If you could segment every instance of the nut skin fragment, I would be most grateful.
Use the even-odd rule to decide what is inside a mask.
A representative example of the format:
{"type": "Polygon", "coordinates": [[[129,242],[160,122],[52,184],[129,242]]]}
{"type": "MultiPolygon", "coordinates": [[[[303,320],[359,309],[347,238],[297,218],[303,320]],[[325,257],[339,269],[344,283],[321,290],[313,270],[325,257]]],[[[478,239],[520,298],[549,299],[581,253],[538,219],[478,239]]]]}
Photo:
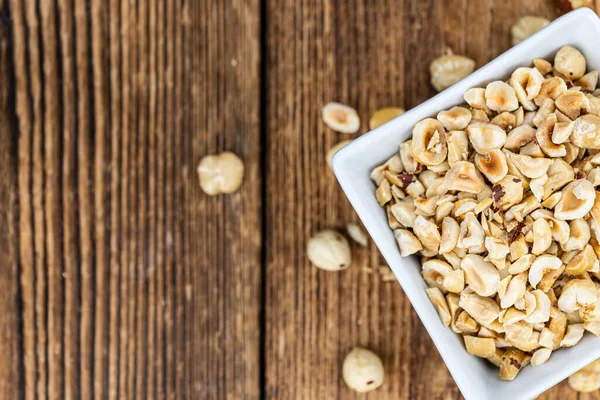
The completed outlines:
{"type": "Polygon", "coordinates": [[[360,128],[360,119],[355,109],[343,104],[334,102],[330,102],[325,105],[322,110],[322,118],[324,123],[333,130],[341,133],[350,134],[356,133],[360,128]]]}
{"type": "Polygon", "coordinates": [[[496,349],[494,339],[490,338],[484,338],[472,336],[464,336],[464,340],[467,351],[469,354],[474,355],[481,358],[489,358],[494,356],[496,349]]]}
{"type": "Polygon", "coordinates": [[[371,130],[375,129],[380,126],[405,113],[405,109],[397,107],[386,107],[376,111],[373,115],[369,121],[369,126],[371,130]]]}
{"type": "Polygon", "coordinates": [[[328,271],[339,271],[348,268],[352,261],[350,247],[345,237],[336,231],[332,230],[323,230],[316,234],[308,241],[307,248],[307,256],[312,263],[319,268],[328,271]]]}
{"type": "Polygon", "coordinates": [[[201,188],[207,195],[229,194],[238,190],[242,183],[244,174],[244,164],[238,156],[231,152],[224,152],[219,154],[206,156],[200,162],[197,169],[201,188]]]}
{"type": "Polygon", "coordinates": [[[475,61],[467,57],[456,55],[446,55],[435,59],[430,63],[429,68],[432,86],[439,92],[451,86],[472,73],[475,67],[475,61]]]}
{"type": "Polygon", "coordinates": [[[530,358],[527,354],[519,350],[515,349],[508,349],[502,356],[501,360],[500,371],[499,376],[501,380],[510,381],[514,380],[514,379],[523,367],[529,362],[530,358]]]}
{"type": "Polygon", "coordinates": [[[348,387],[360,393],[368,392],[376,389],[383,384],[385,374],[383,364],[379,356],[370,350],[360,347],[356,347],[348,353],[344,360],[342,368],[342,374],[344,381],[348,387]]]}
{"type": "Polygon", "coordinates": [[[563,46],[556,54],[554,62],[554,68],[563,75],[570,80],[576,80],[581,78],[585,74],[586,68],[586,60],[579,50],[571,46],[563,46]]]}

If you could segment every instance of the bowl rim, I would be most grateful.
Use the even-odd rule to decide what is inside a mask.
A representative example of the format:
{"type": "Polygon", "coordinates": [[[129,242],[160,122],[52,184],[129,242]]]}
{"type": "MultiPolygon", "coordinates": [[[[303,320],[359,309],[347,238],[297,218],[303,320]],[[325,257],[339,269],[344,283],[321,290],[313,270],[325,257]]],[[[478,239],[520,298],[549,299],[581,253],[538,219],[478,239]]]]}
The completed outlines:
{"type": "MultiPolygon", "coordinates": [[[[575,24],[591,24],[600,30],[600,20],[594,12],[586,7],[571,12],[560,17],[544,28],[515,46],[509,49],[462,80],[400,116],[381,126],[355,139],[336,153],[333,158],[332,164],[335,175],[345,194],[384,257],[389,264],[386,246],[381,245],[379,228],[375,229],[372,214],[373,208],[368,206],[361,201],[362,195],[355,191],[353,187],[353,178],[346,170],[346,165],[352,165],[352,160],[361,153],[357,150],[376,145],[385,133],[395,126],[399,126],[417,114],[421,114],[426,110],[433,109],[428,115],[454,105],[438,106],[446,99],[464,91],[472,87],[479,87],[482,82],[500,78],[494,70],[500,65],[518,56],[520,49],[535,42],[542,42],[551,32],[564,29],[575,24]]],[[[434,343],[461,392],[468,399],[482,399],[467,389],[466,381],[453,369],[457,366],[449,360],[450,354],[449,346],[444,343],[432,332],[437,329],[423,314],[422,309],[406,290],[404,291],[434,343]]],[[[573,365],[578,365],[577,369],[565,367],[565,372],[561,379],[553,379],[530,387],[526,392],[521,394],[523,399],[534,397],[568,377],[572,373],[600,356],[600,345],[597,353],[588,354],[573,361],[573,365]]],[[[402,286],[401,280],[395,272],[396,277],[402,286]]],[[[397,247],[395,251],[399,254],[397,247]]]]}

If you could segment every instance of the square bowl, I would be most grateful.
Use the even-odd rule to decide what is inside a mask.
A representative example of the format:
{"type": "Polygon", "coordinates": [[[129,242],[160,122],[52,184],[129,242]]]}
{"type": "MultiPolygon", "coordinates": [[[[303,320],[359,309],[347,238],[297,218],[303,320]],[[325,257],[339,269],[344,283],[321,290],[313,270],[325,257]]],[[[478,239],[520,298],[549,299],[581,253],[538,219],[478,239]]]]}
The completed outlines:
{"type": "Polygon", "coordinates": [[[498,369],[485,360],[469,355],[466,351],[461,337],[442,325],[437,313],[425,292],[426,285],[420,274],[420,260],[415,256],[402,258],[384,212],[375,199],[375,186],[369,177],[371,170],[384,162],[396,152],[400,144],[411,137],[413,125],[427,117],[434,117],[440,111],[464,103],[463,92],[474,87],[484,87],[490,81],[507,78],[518,67],[531,65],[532,59],[538,57],[551,59],[561,46],[569,44],[581,50],[588,62],[588,70],[600,68],[600,51],[597,44],[600,39],[600,20],[591,10],[584,8],[567,14],[446,90],[402,115],[353,141],[338,152],[333,158],[333,168],[340,185],[400,283],[440,353],[463,395],[467,400],[488,400],[497,399],[526,400],[534,398],[596,359],[600,358],[600,338],[588,333],[576,347],[555,351],[547,363],[541,366],[524,368],[514,381],[506,382],[498,379],[498,369]]]}

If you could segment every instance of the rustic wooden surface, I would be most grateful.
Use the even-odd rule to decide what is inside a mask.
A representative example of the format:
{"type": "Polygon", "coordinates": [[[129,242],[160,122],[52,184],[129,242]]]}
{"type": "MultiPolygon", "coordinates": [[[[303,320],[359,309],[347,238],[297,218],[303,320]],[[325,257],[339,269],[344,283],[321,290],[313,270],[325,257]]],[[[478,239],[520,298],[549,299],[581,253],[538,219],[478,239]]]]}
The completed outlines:
{"type": "MultiPolygon", "coordinates": [[[[382,106],[414,107],[434,94],[428,83],[427,63],[448,48],[476,59],[479,67],[509,47],[509,26],[522,14],[557,16],[553,1],[385,0],[322,1],[318,0],[0,0],[0,205],[0,250],[0,322],[0,399],[73,399],[358,398],[341,381],[340,365],[345,354],[354,344],[371,347],[383,357],[387,372],[385,385],[367,397],[393,399],[458,399],[460,394],[398,284],[382,282],[375,267],[383,262],[372,244],[368,250],[354,246],[355,266],[339,274],[321,272],[309,265],[303,253],[307,239],[317,230],[357,219],[323,160],[326,149],[344,137],[327,129],[320,120],[320,107],[331,99],[354,105],[363,117],[362,133],[371,112],[382,106]],[[201,156],[226,150],[235,151],[246,163],[246,178],[240,192],[211,198],[199,190],[195,169],[201,156]],[[376,270],[370,274],[362,269],[363,264],[376,270]]],[[[547,399],[600,399],[600,395],[577,395],[562,384],[543,395],[547,399]]]]}

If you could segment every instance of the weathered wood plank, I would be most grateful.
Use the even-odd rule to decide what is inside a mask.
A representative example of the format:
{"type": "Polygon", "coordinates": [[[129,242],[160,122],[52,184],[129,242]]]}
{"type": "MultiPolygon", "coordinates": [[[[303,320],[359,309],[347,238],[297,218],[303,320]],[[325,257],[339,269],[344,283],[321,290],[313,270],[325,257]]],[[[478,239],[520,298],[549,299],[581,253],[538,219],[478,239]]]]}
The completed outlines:
{"type": "MultiPolygon", "coordinates": [[[[267,31],[266,37],[267,159],[267,181],[266,374],[266,394],[268,398],[357,398],[342,382],[340,367],[346,352],[355,345],[368,346],[381,355],[388,371],[386,383],[368,398],[456,399],[460,394],[418,318],[397,283],[382,283],[376,273],[364,273],[361,265],[375,267],[382,262],[373,245],[366,252],[355,245],[353,267],[341,273],[326,273],[311,267],[305,256],[305,244],[312,234],[323,228],[340,228],[356,218],[325,163],[324,154],[335,142],[349,138],[325,128],[320,118],[321,107],[328,101],[339,101],[356,107],[363,120],[361,133],[367,132],[367,120],[375,109],[385,106],[415,107],[436,93],[429,84],[428,63],[449,48],[456,53],[471,56],[480,67],[510,47],[510,26],[522,15],[533,14],[554,18],[556,9],[552,0],[536,0],[523,5],[518,1],[473,2],[464,0],[380,1],[268,1],[266,9],[267,31]]],[[[548,396],[578,397],[563,384],[549,392],[548,396]]]]}
{"type": "Polygon", "coordinates": [[[5,367],[0,368],[0,392],[3,398],[112,398],[255,398],[259,396],[261,270],[260,71],[260,4],[258,0],[204,1],[143,1],[13,0],[7,5],[0,1],[0,91],[0,114],[3,118],[0,146],[6,155],[0,162],[0,220],[7,229],[3,230],[2,287],[3,324],[0,328],[5,367]],[[195,170],[201,156],[226,150],[236,151],[246,163],[246,182],[237,194],[211,198],[200,191],[195,170]]]}

